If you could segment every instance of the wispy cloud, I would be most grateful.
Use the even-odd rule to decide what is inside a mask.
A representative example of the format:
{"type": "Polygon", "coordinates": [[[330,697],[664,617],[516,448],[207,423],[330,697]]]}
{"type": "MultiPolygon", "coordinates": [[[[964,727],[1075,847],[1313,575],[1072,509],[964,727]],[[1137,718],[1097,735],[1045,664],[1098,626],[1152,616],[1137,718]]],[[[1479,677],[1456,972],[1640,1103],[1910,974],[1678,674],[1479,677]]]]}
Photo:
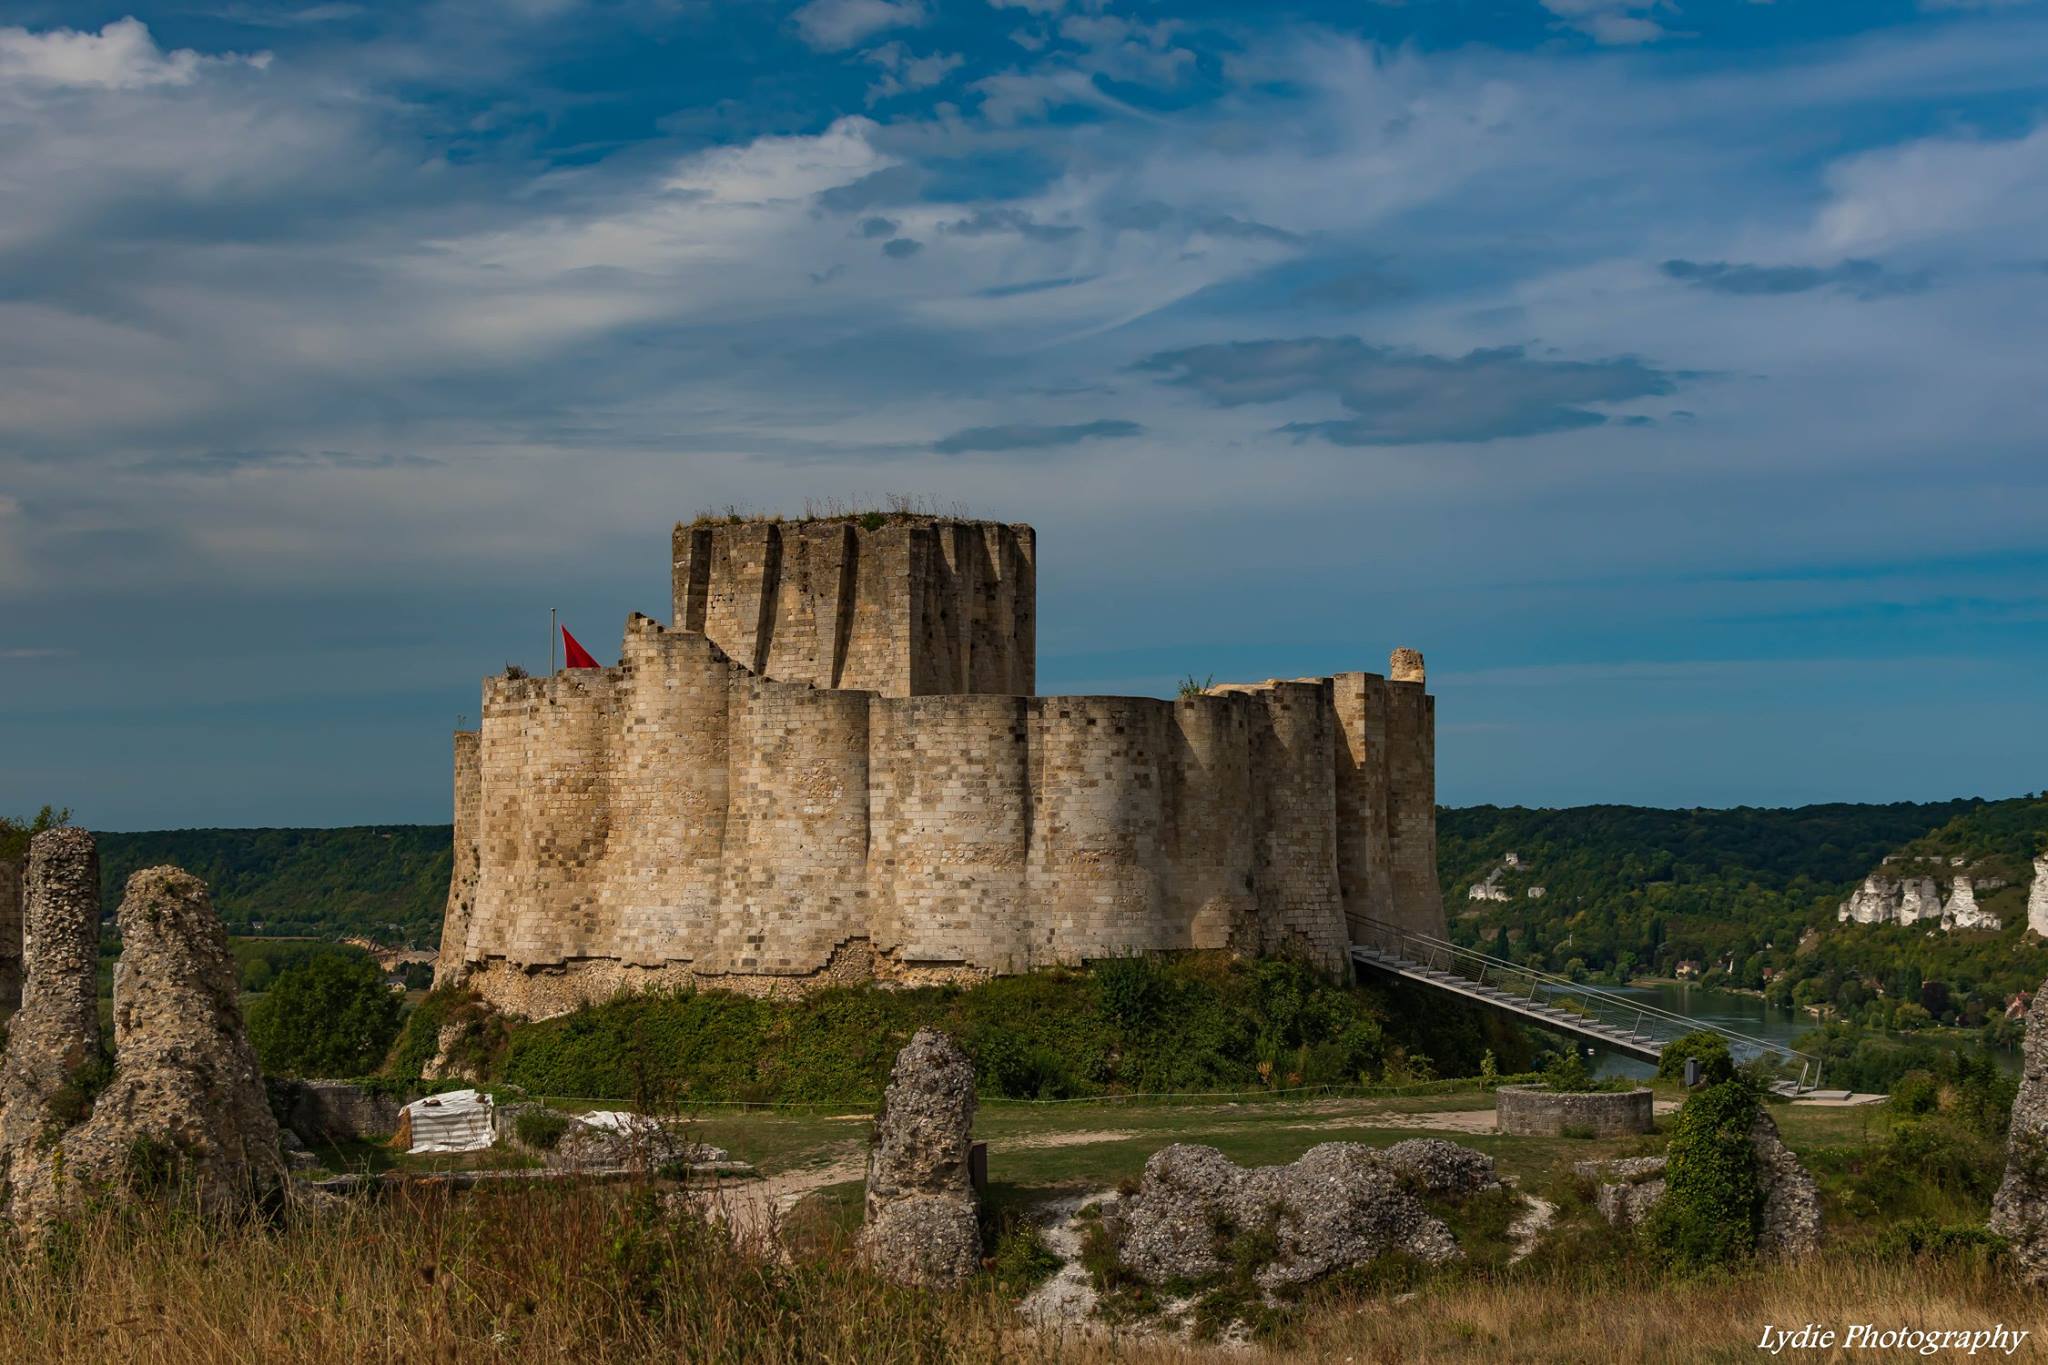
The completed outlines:
{"type": "Polygon", "coordinates": [[[1869,299],[1924,289],[1929,282],[1926,271],[1903,276],[1886,272],[1876,261],[1848,260],[1832,266],[1767,265],[1670,259],[1660,266],[1667,277],[1713,292],[1741,296],[1793,295],[1827,287],[1838,287],[1858,297],[1869,299]]]}
{"type": "Polygon", "coordinates": [[[1532,359],[1521,346],[1483,349],[1452,357],[1404,352],[1365,343],[1355,337],[1308,338],[1209,345],[1154,354],[1136,368],[1167,375],[1167,383],[1193,389],[1218,405],[1268,404],[1305,396],[1335,397],[1354,417],[1290,422],[1282,430],[1319,436],[1339,445],[1396,445],[1429,442],[1482,442],[1600,425],[1609,418],[1587,406],[1672,393],[1678,376],[1627,357],[1594,361],[1532,359]]]}
{"type": "Polygon", "coordinates": [[[1104,419],[1083,423],[1059,425],[1017,423],[962,429],[933,442],[933,449],[943,454],[1028,451],[1075,445],[1087,440],[1128,438],[1142,434],[1143,426],[1130,420],[1104,419]]]}
{"type": "Polygon", "coordinates": [[[878,32],[923,24],[926,14],[922,0],[811,0],[792,14],[792,19],[805,42],[820,50],[838,50],[847,48],[878,32]]]}

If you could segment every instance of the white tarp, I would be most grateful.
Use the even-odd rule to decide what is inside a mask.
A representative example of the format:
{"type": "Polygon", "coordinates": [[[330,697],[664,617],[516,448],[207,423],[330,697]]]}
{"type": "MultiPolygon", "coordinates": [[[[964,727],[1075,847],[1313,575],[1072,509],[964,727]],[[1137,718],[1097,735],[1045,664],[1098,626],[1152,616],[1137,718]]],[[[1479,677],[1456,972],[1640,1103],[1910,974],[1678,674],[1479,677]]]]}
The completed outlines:
{"type": "Polygon", "coordinates": [[[590,1111],[577,1116],[579,1122],[607,1131],[628,1135],[645,1135],[660,1132],[660,1123],[645,1115],[623,1111],[590,1111]]]}
{"type": "Polygon", "coordinates": [[[412,1153],[456,1153],[486,1149],[494,1145],[495,1131],[491,1098],[474,1089],[462,1089],[429,1096],[405,1106],[404,1113],[409,1123],[412,1142],[408,1150],[412,1153]]]}

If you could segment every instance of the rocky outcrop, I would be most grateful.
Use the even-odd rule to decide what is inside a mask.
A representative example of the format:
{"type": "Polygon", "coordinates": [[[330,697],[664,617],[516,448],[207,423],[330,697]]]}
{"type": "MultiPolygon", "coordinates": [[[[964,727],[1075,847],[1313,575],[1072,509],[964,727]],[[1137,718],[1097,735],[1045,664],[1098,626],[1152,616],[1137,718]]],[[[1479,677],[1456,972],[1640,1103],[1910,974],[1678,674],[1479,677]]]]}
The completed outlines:
{"type": "Polygon", "coordinates": [[[885,1095],[867,1168],[865,1219],[858,1243],[871,1266],[900,1282],[933,1287],[954,1286],[973,1274],[980,1262],[979,1224],[969,1165],[972,1126],[976,1105],[973,1066],[957,1044],[940,1031],[926,1027],[898,1054],[885,1095]]]}
{"type": "Polygon", "coordinates": [[[1900,886],[1895,879],[1880,873],[1871,873],[1838,909],[1838,921],[1862,924],[1889,923],[1896,915],[1900,899],[1900,886]]]}
{"type": "Polygon", "coordinates": [[[1905,878],[1900,884],[1900,898],[1896,915],[1898,923],[1909,924],[1924,921],[1936,921],[1942,918],[1942,903],[1938,886],[1931,877],[1905,878]]]}
{"type": "Polygon", "coordinates": [[[2027,901],[2027,920],[2029,930],[2039,936],[2048,937],[2048,854],[2042,854],[2033,860],[2032,870],[2033,874],[2027,901]]]}
{"type": "MultiPolygon", "coordinates": [[[[1769,1258],[1791,1258],[1809,1253],[1818,1247],[1821,1216],[1817,1184],[1781,1139],[1774,1121],[1760,1107],[1750,1133],[1765,1197],[1757,1237],[1757,1254],[1769,1258]]],[[[1575,1172],[1593,1185],[1596,1208],[1609,1223],[1624,1229],[1638,1227],[1666,1192],[1666,1157],[1657,1156],[1575,1164],[1575,1172]]]]}
{"type": "Polygon", "coordinates": [[[278,1130],[239,1011],[237,978],[223,927],[200,880],[172,866],[146,869],[131,876],[119,914],[123,948],[114,983],[114,1043],[111,1073],[100,1055],[95,991],[98,937],[97,860],[89,834],[63,829],[38,836],[31,857],[24,1007],[11,1031],[0,1089],[8,1216],[31,1236],[90,1199],[169,1192],[214,1212],[238,1209],[277,1195],[287,1182],[278,1130]]]}
{"type": "Polygon", "coordinates": [[[1989,1223],[1990,1229],[2008,1240],[2015,1267],[2024,1279],[2038,1286],[2048,1286],[2048,1028],[2031,1019],[2024,1035],[2022,1077],[2012,1109],[2008,1134],[2008,1159],[2003,1180],[1994,1198],[1989,1223]]]}
{"type": "Polygon", "coordinates": [[[1447,1226],[1424,1208],[1414,1188],[1428,1180],[1443,1180],[1451,1188],[1471,1186],[1479,1172],[1475,1163],[1412,1151],[1399,1160],[1356,1142],[1315,1146],[1292,1164],[1243,1170],[1212,1147],[1175,1143],[1148,1160],[1138,1191],[1119,1206],[1115,1229],[1119,1260],[1133,1275],[1152,1284],[1215,1278],[1242,1256],[1236,1239],[1254,1237],[1264,1257],[1252,1277],[1265,1290],[1301,1283],[1393,1252],[1434,1264],[1463,1256],[1447,1226]]]}
{"type": "Polygon", "coordinates": [[[2002,923],[1995,913],[1980,908],[1976,900],[1974,883],[1971,878],[1959,876],[1955,879],[1948,902],[1944,905],[1942,915],[1944,930],[1997,929],[2002,923]]]}

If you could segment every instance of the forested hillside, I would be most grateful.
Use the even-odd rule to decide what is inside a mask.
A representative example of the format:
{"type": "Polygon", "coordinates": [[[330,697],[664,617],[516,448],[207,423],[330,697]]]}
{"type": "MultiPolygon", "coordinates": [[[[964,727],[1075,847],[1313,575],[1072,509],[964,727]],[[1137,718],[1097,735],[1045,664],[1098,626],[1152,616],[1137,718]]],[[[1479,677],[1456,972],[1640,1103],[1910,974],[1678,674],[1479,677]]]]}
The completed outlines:
{"type": "Polygon", "coordinates": [[[206,881],[231,932],[332,937],[361,936],[396,946],[437,947],[452,863],[450,826],[393,825],[318,829],[206,829],[100,834],[103,898],[109,916],[116,909],[129,874],[158,863],[175,863],[206,881]]]}
{"type": "Polygon", "coordinates": [[[1666,810],[1631,807],[1589,807],[1549,810],[1485,807],[1444,810],[1439,823],[1440,870],[1454,939],[1564,973],[1620,980],[1639,974],[1672,975],[1682,963],[1697,963],[1704,980],[1767,992],[1791,1004],[1833,1005],[1845,1017],[1884,1028],[1936,1021],[1976,1024],[1997,1014],[2013,993],[2038,987],[2048,969],[2048,945],[2025,935],[2017,885],[2000,895],[2006,923],[2000,931],[1944,933],[1936,928],[1837,925],[1836,908],[1852,887],[1891,854],[1965,857],[2023,880],[2032,852],[2048,834],[2048,801],[2020,798],[1881,805],[1824,805],[1790,809],[1666,810]],[[1467,890],[1496,871],[1505,901],[1471,901],[1467,890]],[[1502,868],[1510,852],[1521,866],[1502,868]]]}

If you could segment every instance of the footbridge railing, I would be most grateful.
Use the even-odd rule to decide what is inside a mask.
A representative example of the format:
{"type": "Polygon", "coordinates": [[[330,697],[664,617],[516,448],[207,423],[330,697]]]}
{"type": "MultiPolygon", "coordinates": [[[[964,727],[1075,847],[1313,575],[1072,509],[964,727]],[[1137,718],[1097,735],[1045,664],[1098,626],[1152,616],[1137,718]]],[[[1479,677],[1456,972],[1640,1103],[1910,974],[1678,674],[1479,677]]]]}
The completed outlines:
{"type": "Polygon", "coordinates": [[[1362,966],[1497,1008],[1538,1026],[1570,1034],[1649,1061],[1656,1061],[1667,1044],[1688,1033],[1707,1032],[1723,1037],[1738,1060],[1761,1056],[1773,1057],[1784,1071],[1798,1073],[1784,1088],[1799,1091],[1815,1089],[1820,1083],[1821,1059],[1784,1045],[1671,1011],[1363,915],[1348,914],[1352,959],[1362,966]]]}

